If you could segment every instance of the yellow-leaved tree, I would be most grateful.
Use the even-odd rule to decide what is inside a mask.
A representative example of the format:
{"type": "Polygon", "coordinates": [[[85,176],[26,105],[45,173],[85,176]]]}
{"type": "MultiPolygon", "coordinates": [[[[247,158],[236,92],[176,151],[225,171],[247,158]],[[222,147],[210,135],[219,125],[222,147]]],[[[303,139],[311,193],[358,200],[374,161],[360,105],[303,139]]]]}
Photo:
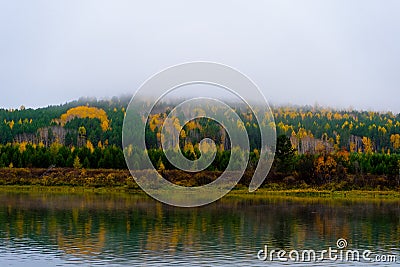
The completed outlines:
{"type": "Polygon", "coordinates": [[[390,141],[394,149],[396,149],[396,150],[400,148],[400,134],[392,134],[390,137],[390,141]]]}
{"type": "Polygon", "coordinates": [[[371,154],[373,151],[373,147],[371,139],[367,137],[363,137],[362,140],[362,142],[364,146],[364,152],[368,154],[371,154]]]}
{"type": "Polygon", "coordinates": [[[62,123],[60,124],[64,125],[71,120],[77,117],[80,118],[87,118],[92,119],[96,118],[100,120],[102,130],[105,131],[109,129],[109,121],[106,112],[102,109],[94,107],[83,106],[79,106],[70,109],[65,113],[61,115],[60,119],[55,121],[62,123]]]}

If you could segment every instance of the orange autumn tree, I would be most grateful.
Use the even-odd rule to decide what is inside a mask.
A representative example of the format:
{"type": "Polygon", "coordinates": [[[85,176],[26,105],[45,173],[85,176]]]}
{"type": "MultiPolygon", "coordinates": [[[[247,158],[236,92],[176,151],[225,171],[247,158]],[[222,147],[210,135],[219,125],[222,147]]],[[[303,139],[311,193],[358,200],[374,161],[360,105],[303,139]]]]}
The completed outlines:
{"type": "Polygon", "coordinates": [[[322,155],[315,159],[314,165],[315,169],[315,173],[323,182],[330,181],[331,179],[336,173],[337,162],[335,160],[331,155],[327,155],[327,156],[322,155]]]}

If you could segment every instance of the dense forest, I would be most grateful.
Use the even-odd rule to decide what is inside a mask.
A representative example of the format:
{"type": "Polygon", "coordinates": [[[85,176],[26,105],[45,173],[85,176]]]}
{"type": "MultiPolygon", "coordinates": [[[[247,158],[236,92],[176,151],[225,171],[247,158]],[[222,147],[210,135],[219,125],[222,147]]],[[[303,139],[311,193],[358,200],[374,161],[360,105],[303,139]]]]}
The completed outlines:
{"type": "MultiPolygon", "coordinates": [[[[272,107],[278,139],[275,159],[270,176],[272,180],[318,184],[342,180],[346,178],[357,179],[366,175],[376,175],[385,186],[398,186],[400,173],[400,114],[347,110],[337,110],[319,107],[276,106],[272,107]]],[[[61,105],[35,109],[26,109],[23,105],[18,109],[0,109],[0,168],[45,168],[52,167],[126,169],[122,146],[122,127],[130,97],[115,97],[108,100],[99,100],[92,98],[84,98],[61,105]]],[[[191,121],[184,126],[179,139],[179,146],[187,158],[194,160],[200,156],[199,141],[205,137],[213,139],[217,146],[217,153],[214,161],[206,171],[224,171],[230,158],[230,146],[229,137],[223,129],[214,121],[202,118],[191,121]]],[[[174,166],[168,162],[161,148],[160,134],[163,123],[173,106],[161,103],[146,122],[146,143],[149,156],[155,167],[161,171],[173,170],[174,166]]],[[[258,162],[260,143],[259,125],[253,113],[245,108],[237,107],[236,111],[242,121],[236,125],[247,130],[251,149],[248,170],[253,170],[258,162]]],[[[179,117],[176,122],[179,127],[179,117]]]]}

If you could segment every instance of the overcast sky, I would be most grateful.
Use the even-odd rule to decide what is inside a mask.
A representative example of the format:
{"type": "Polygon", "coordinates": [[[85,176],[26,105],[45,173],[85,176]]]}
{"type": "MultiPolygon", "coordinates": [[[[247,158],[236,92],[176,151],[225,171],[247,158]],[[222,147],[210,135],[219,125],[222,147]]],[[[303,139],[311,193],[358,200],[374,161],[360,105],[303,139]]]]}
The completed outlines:
{"type": "Polygon", "coordinates": [[[213,61],[229,65],[243,72],[256,82],[272,104],[317,104],[335,107],[400,112],[400,1],[396,0],[349,0],[237,1],[228,0],[192,1],[185,0],[151,1],[114,1],[48,0],[44,1],[28,0],[0,0],[0,107],[37,107],[64,103],[84,96],[109,97],[133,92],[151,75],[169,66],[193,60],[213,61]]]}

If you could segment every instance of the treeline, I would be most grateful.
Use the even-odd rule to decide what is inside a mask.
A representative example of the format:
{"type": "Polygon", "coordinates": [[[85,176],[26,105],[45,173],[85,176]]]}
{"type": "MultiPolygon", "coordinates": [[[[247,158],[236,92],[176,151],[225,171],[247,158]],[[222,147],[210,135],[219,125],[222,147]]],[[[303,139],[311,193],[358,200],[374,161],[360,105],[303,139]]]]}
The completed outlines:
{"type": "MultiPolygon", "coordinates": [[[[300,107],[289,106],[283,107],[277,106],[272,108],[277,134],[288,136],[299,153],[320,153],[324,150],[330,152],[344,149],[350,152],[400,153],[400,114],[347,110],[336,110],[327,108],[306,106],[300,107]]],[[[122,147],[121,137],[123,122],[130,96],[124,97],[114,97],[108,100],[99,100],[92,98],[84,98],[62,105],[36,109],[27,109],[22,106],[18,109],[0,109],[0,144],[20,142],[42,143],[46,146],[50,146],[54,141],[67,146],[82,146],[88,140],[96,146],[99,142],[122,147]],[[85,133],[80,132],[82,126],[85,133]]],[[[224,149],[229,149],[229,139],[216,124],[205,120],[196,120],[185,125],[184,130],[181,134],[182,146],[190,143],[194,145],[202,137],[206,136],[211,138],[224,149]]],[[[172,108],[172,104],[161,103],[156,108],[157,112],[151,115],[146,123],[146,140],[149,148],[160,148],[160,134],[162,124],[172,108]]],[[[243,123],[237,125],[245,128],[249,137],[251,149],[259,148],[259,123],[252,112],[245,108],[235,108],[243,123]]],[[[181,123],[177,117],[177,126],[181,123]]]]}
{"type": "Polygon", "coordinates": [[[278,137],[276,156],[271,171],[268,176],[270,182],[289,184],[299,187],[303,185],[308,185],[322,187],[326,186],[330,189],[344,189],[348,190],[353,189],[400,188],[400,154],[394,154],[349,152],[343,149],[342,150],[330,153],[312,154],[297,154],[291,145],[289,138],[284,135],[278,137]]]}
{"type": "MultiPolygon", "coordinates": [[[[330,153],[312,154],[298,154],[293,147],[288,136],[282,135],[278,137],[275,158],[272,168],[266,180],[265,185],[273,183],[294,187],[311,186],[334,186],[340,189],[367,188],[372,189],[377,188],[400,188],[400,154],[350,152],[343,150],[330,153]]],[[[88,141],[83,147],[72,148],[56,143],[48,147],[29,144],[25,143],[17,144],[0,145],[0,167],[7,168],[44,168],[53,167],[62,168],[67,167],[77,169],[127,169],[122,149],[114,145],[103,147],[95,147],[88,141]]],[[[185,184],[187,180],[189,185],[198,185],[199,181],[193,181],[192,176],[182,171],[177,170],[167,159],[161,149],[149,149],[146,153],[152,161],[154,167],[161,173],[165,174],[172,181],[185,184]]],[[[218,150],[214,161],[205,171],[209,177],[213,178],[205,179],[202,173],[195,177],[200,177],[208,182],[217,177],[208,175],[213,172],[218,173],[224,171],[230,159],[230,151],[224,151],[218,150]]],[[[248,185],[259,160],[259,151],[255,148],[250,154],[246,172],[240,183],[244,185],[248,185]]],[[[188,159],[197,159],[200,155],[200,149],[196,146],[182,151],[188,159]]]]}
{"type": "Polygon", "coordinates": [[[48,147],[41,145],[36,145],[27,143],[0,145],[0,167],[17,168],[38,168],[61,167],[86,168],[127,169],[125,162],[124,156],[121,148],[114,145],[100,148],[101,147],[93,147],[89,141],[85,146],[79,147],[68,147],[58,143],[54,143],[48,147]]]}
{"type": "MultiPolygon", "coordinates": [[[[89,140],[81,147],[71,147],[55,143],[47,147],[43,145],[38,145],[27,143],[18,143],[14,144],[0,145],[0,168],[47,168],[51,166],[61,168],[67,167],[93,169],[101,168],[102,169],[127,169],[123,151],[121,148],[114,145],[104,146],[104,145],[95,147],[89,140]]],[[[143,156],[148,156],[157,170],[172,170],[176,168],[169,162],[161,149],[150,149],[147,151],[143,151],[143,156]]],[[[221,171],[225,170],[229,162],[231,153],[228,149],[227,151],[217,151],[214,162],[206,169],[210,171],[221,171]]],[[[193,160],[200,157],[200,151],[197,145],[185,149],[183,153],[186,158],[193,160]]],[[[250,166],[256,166],[258,159],[257,152],[250,152],[250,166]]],[[[138,160],[138,162],[144,158],[138,160]]]]}

